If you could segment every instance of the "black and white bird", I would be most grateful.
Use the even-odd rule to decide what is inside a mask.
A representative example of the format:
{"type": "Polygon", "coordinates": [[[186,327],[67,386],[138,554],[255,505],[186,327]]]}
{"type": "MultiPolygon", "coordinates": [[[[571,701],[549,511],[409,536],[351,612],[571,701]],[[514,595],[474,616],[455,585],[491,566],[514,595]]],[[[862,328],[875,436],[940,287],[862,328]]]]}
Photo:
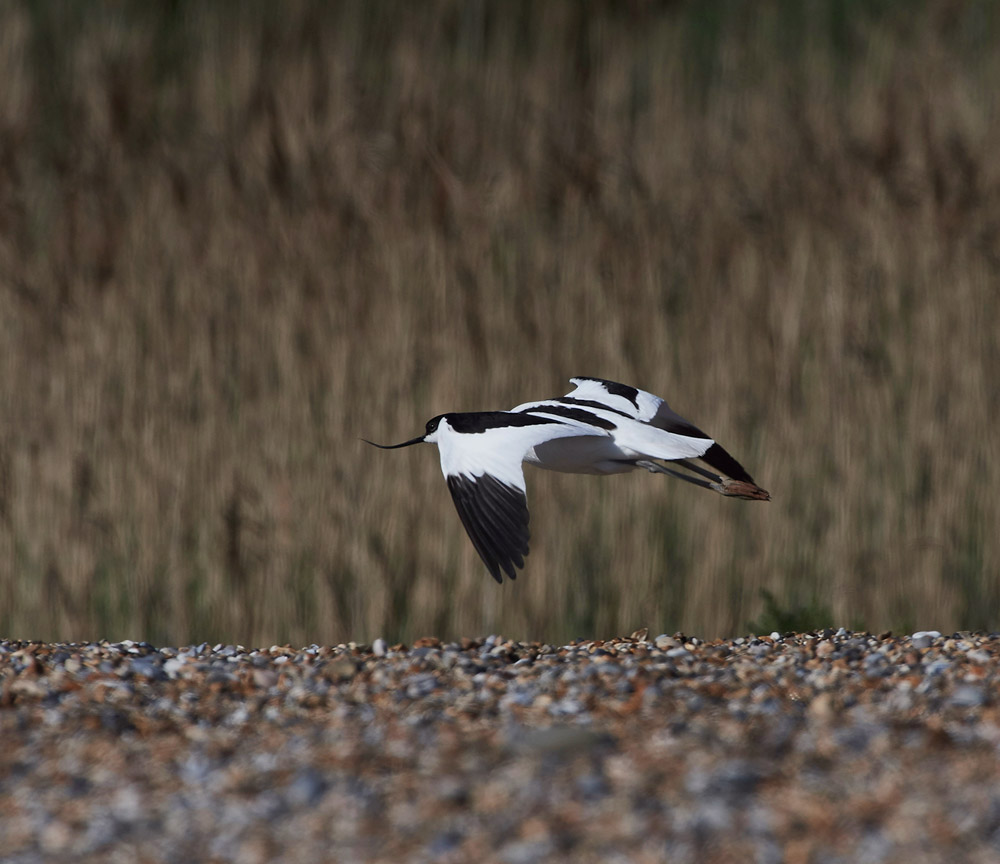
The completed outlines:
{"type": "Polygon", "coordinates": [[[512,580],[529,552],[529,517],[522,463],[567,473],[614,474],[640,469],[673,476],[724,495],[756,500],[770,500],[770,496],[729,453],[705,433],[675,413],[662,398],[633,387],[597,378],[579,377],[570,379],[576,388],[563,397],[522,404],[509,411],[443,413],[427,421],[425,434],[396,445],[369,444],[387,450],[425,442],[438,445],[442,469],[459,515],[476,550],[497,582],[502,582],[501,570],[512,580]],[[688,474],[652,460],[665,461],[694,473],[688,474]],[[693,463],[691,459],[698,459],[714,471],[693,463]]]}

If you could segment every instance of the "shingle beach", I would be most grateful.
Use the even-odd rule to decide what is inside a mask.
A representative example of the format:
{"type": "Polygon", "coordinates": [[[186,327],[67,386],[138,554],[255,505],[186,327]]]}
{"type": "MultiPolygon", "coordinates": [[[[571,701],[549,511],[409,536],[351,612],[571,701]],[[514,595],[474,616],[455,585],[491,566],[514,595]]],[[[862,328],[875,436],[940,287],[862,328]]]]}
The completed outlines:
{"type": "Polygon", "coordinates": [[[737,862],[995,862],[1000,860],[1000,711],[997,706],[1000,635],[923,633],[900,637],[832,631],[712,641],[646,634],[560,646],[513,642],[497,636],[448,644],[425,638],[409,646],[367,645],[250,650],[230,645],[164,648],[133,642],[73,644],[0,641],[0,857],[3,861],[282,862],[737,862]]]}

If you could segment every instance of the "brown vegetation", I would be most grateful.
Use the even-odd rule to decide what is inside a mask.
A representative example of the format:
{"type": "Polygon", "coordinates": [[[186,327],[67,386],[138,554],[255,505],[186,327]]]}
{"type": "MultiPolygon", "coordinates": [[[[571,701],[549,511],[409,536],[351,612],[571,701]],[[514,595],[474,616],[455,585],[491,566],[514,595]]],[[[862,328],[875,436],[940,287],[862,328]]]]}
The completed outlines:
{"type": "Polygon", "coordinates": [[[1000,627],[1000,435],[1000,146],[997,12],[989,2],[859,3],[479,3],[456,3],[4,4],[0,9],[0,632],[12,637],[309,643],[501,631],[517,638],[556,640],[651,629],[733,635],[761,615],[766,590],[779,607],[861,627],[1000,627]],[[774,496],[768,505],[729,500],[651,475],[599,478],[528,473],[534,541],[525,574],[500,589],[486,575],[454,512],[432,447],[382,454],[358,441],[411,438],[439,411],[494,409],[564,392],[572,374],[597,375],[649,388],[719,439],[774,496]]]}

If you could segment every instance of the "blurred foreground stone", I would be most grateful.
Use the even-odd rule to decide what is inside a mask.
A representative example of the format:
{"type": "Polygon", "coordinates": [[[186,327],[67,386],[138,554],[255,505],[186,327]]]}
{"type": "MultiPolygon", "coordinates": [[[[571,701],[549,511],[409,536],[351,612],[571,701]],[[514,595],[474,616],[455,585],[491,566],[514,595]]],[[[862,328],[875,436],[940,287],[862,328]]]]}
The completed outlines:
{"type": "Polygon", "coordinates": [[[558,646],[509,642],[500,637],[446,644],[426,638],[409,647],[377,644],[250,651],[238,646],[160,648],[142,643],[53,644],[0,642],[0,831],[4,862],[80,861],[359,862],[776,862],[994,862],[1000,859],[1000,716],[997,695],[999,637],[971,634],[880,637],[842,631],[705,642],[675,634],[558,646]]]}

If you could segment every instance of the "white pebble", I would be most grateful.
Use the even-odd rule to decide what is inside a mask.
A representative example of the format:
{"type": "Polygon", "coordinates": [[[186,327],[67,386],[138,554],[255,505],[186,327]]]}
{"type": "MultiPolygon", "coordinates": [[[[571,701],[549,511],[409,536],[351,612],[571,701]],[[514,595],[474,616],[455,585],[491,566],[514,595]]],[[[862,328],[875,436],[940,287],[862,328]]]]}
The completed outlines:
{"type": "Polygon", "coordinates": [[[914,648],[923,649],[930,647],[934,639],[940,638],[942,634],[938,631],[934,630],[918,631],[912,634],[911,639],[914,648]]]}

